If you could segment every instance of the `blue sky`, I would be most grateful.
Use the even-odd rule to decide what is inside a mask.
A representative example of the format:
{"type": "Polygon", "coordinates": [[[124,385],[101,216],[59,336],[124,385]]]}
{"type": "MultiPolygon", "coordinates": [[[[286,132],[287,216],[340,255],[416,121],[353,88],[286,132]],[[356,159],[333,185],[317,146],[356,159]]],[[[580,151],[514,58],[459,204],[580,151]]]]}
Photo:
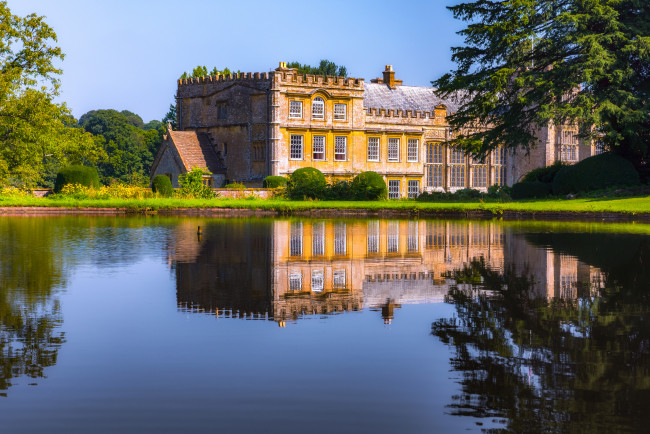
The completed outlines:
{"type": "Polygon", "coordinates": [[[146,121],[163,118],[173,100],[177,79],[184,71],[200,65],[235,68],[245,72],[262,72],[274,69],[280,60],[314,64],[325,58],[347,67],[349,76],[369,79],[380,76],[385,64],[392,64],[399,79],[406,85],[430,86],[430,82],[452,68],[450,47],[462,42],[456,33],[462,26],[444,6],[454,2],[447,0],[412,1],[309,1],[279,0],[275,1],[239,0],[218,1],[198,0],[173,1],[169,0],[84,0],[7,0],[12,13],[22,16],[31,13],[42,15],[58,35],[58,44],[64,52],[61,99],[67,103],[76,117],[92,109],[126,109],[140,115],[146,121]]]}

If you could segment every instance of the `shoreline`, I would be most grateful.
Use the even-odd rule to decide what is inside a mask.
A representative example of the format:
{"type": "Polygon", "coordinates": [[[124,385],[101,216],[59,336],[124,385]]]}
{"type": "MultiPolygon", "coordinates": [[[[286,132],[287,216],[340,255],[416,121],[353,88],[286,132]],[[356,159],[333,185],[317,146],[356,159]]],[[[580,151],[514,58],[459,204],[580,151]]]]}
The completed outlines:
{"type": "Polygon", "coordinates": [[[166,208],[155,210],[127,208],[97,207],[57,207],[18,206],[14,207],[0,207],[0,217],[24,216],[24,217],[76,215],[91,216],[113,216],[146,215],[208,217],[262,217],[285,216],[328,218],[375,217],[384,218],[445,218],[479,220],[493,219],[514,220],[569,221],[639,222],[650,223],[650,213],[632,213],[600,211],[547,211],[501,210],[497,214],[493,211],[477,209],[468,210],[446,209],[380,209],[344,208],[276,209],[231,208],[219,207],[194,208],[190,207],[166,208]]]}

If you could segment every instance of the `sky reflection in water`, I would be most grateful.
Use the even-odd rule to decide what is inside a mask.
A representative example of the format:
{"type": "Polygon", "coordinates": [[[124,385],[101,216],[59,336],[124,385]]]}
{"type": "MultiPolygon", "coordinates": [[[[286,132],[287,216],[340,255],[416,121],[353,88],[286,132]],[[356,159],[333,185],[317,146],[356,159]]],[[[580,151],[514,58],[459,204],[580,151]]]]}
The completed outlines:
{"type": "Polygon", "coordinates": [[[636,430],[648,423],[649,347],[647,284],[648,227],[447,221],[176,219],[152,218],[5,218],[0,220],[1,334],[2,364],[0,414],[10,432],[130,431],[178,432],[188,430],[315,432],[449,432],[498,428],[525,431],[532,425],[545,431],[601,431],[636,430]]]}

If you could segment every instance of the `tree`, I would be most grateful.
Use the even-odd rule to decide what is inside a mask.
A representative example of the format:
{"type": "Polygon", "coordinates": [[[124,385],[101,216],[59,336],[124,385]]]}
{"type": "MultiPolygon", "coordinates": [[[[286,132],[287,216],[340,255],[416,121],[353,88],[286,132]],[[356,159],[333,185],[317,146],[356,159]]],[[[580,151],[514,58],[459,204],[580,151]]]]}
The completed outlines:
{"type": "Polygon", "coordinates": [[[465,37],[465,46],[452,48],[456,69],[433,82],[439,96],[458,99],[460,109],[448,117],[451,126],[458,134],[455,143],[476,155],[484,155],[498,146],[529,149],[537,143],[535,129],[550,122],[559,125],[569,123],[579,124],[583,139],[597,137],[606,147],[633,161],[638,169],[643,167],[650,148],[650,30],[650,2],[643,0],[524,0],[510,1],[478,0],[449,7],[455,17],[470,23],[458,33],[465,37]]]}
{"type": "Polygon", "coordinates": [[[292,68],[296,68],[300,74],[308,74],[319,75],[336,76],[347,77],[347,69],[345,66],[341,66],[337,65],[333,62],[328,60],[321,60],[318,67],[314,67],[307,64],[301,64],[295,61],[287,64],[287,67],[292,68]]]}
{"type": "Polygon", "coordinates": [[[109,182],[112,178],[127,182],[148,178],[149,171],[155,154],[162,140],[163,129],[161,123],[150,125],[151,129],[147,129],[140,116],[125,110],[121,112],[110,110],[96,110],[90,111],[81,116],[78,125],[98,138],[108,158],[100,163],[98,167],[103,182],[109,182]]]}
{"type": "Polygon", "coordinates": [[[55,60],[62,60],[64,56],[60,48],[53,45],[57,40],[55,32],[39,16],[32,14],[23,18],[12,15],[5,1],[0,2],[0,183],[23,187],[32,187],[38,184],[49,184],[52,180],[50,175],[56,172],[62,165],[73,164],[94,163],[103,158],[103,153],[91,135],[85,134],[83,130],[74,127],[74,120],[65,104],[56,104],[52,100],[58,94],[59,82],[57,77],[62,71],[54,66],[55,60]]]}
{"type": "MultiPolygon", "coordinates": [[[[217,69],[219,68],[213,67],[209,72],[206,66],[199,65],[193,69],[191,73],[185,72],[180,76],[180,79],[194,78],[206,76],[212,76],[225,75],[232,74],[231,70],[227,67],[222,70],[217,69]]],[[[237,69],[236,73],[238,74],[241,72],[237,69]]]]}

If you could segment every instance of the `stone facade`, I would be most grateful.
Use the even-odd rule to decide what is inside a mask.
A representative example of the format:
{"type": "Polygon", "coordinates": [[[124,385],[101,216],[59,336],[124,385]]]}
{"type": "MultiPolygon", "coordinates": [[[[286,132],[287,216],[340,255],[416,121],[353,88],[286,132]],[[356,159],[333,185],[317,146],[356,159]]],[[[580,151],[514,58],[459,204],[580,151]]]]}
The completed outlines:
{"type": "Polygon", "coordinates": [[[445,144],[451,137],[446,115],[456,109],[456,102],[436,98],[432,88],[405,86],[397,79],[391,66],[387,65],[382,77],[367,83],[363,79],[299,74],[282,61],[279,68],[268,73],[252,73],[184,79],[178,82],[178,118],[180,130],[205,133],[225,167],[225,177],[228,182],[243,182],[252,187],[258,186],[267,175],[286,176],[303,167],[314,167],[322,171],[329,180],[348,179],[361,172],[371,170],[380,173],[387,181],[390,196],[395,198],[413,196],[423,191],[453,191],[464,188],[473,188],[485,191],[491,185],[511,185],[532,169],[549,165],[559,160],[578,161],[594,154],[594,147],[589,143],[580,143],[571,128],[556,128],[551,125],[538,131],[539,145],[529,152],[496,150],[483,161],[474,161],[462,152],[445,144]]]}

